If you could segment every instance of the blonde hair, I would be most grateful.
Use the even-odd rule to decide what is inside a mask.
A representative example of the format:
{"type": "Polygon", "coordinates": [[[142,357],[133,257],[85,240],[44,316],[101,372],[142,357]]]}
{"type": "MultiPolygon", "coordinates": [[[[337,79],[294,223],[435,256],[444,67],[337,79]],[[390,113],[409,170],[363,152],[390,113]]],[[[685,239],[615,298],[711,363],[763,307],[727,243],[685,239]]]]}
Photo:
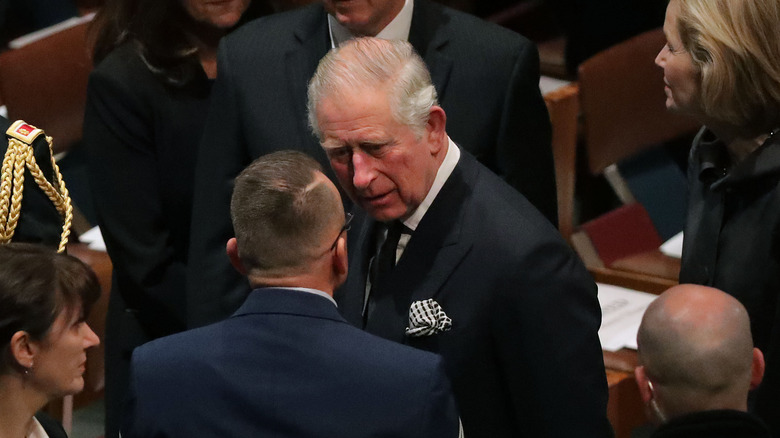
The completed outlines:
{"type": "Polygon", "coordinates": [[[701,102],[703,114],[715,121],[739,128],[747,134],[754,135],[777,128],[780,121],[780,62],[780,0],[675,0],[679,7],[677,25],[684,48],[691,56],[701,75],[701,102]]]}

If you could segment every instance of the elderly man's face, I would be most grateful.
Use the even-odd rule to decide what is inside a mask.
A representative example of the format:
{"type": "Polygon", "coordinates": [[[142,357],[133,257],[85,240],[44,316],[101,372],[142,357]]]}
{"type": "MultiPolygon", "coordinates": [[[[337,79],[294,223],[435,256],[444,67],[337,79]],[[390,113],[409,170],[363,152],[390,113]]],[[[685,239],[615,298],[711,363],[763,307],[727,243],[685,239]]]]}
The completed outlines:
{"type": "Polygon", "coordinates": [[[383,90],[363,89],[324,98],[318,105],[317,112],[322,144],[340,183],[351,199],[377,220],[384,221],[407,218],[422,202],[430,189],[439,166],[436,156],[441,147],[442,133],[433,132],[430,123],[420,138],[407,126],[400,123],[393,117],[387,95],[383,90]]]}
{"type": "Polygon", "coordinates": [[[404,5],[404,0],[323,0],[323,5],[327,12],[333,16],[355,36],[374,36],[393,20],[404,5]]]}

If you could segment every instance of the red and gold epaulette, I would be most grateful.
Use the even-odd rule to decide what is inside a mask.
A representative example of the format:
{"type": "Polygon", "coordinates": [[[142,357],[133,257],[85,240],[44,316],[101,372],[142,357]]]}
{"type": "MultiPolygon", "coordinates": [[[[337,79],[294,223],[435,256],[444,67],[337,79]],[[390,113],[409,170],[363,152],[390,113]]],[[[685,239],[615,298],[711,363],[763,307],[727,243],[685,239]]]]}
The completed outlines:
{"type": "Polygon", "coordinates": [[[31,145],[38,136],[44,134],[43,130],[35,127],[21,120],[16,120],[9,128],[6,132],[7,136],[14,138],[26,144],[31,145]]]}

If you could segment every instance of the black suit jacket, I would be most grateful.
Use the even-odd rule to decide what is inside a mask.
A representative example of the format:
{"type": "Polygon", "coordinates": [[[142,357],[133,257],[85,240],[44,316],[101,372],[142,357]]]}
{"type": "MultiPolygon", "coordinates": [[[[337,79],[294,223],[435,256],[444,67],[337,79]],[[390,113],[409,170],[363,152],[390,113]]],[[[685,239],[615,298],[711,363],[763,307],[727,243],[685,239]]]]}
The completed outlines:
{"type": "MultiPolygon", "coordinates": [[[[328,173],[331,169],[324,153],[309,129],[306,115],[307,85],[320,60],[330,48],[326,13],[319,4],[299,10],[267,17],[247,24],[223,40],[219,50],[219,76],[213,91],[210,113],[204,131],[196,175],[188,302],[188,323],[197,326],[225,317],[237,307],[250,288],[233,272],[224,253],[225,242],[233,235],[228,212],[233,179],[252,159],[277,150],[294,149],[306,152],[320,161],[328,173]]],[[[424,0],[416,0],[409,39],[428,65],[442,105],[448,116],[448,131],[454,140],[463,144],[482,162],[523,193],[553,222],[557,221],[557,208],[548,116],[538,86],[538,54],[532,43],[517,34],[473,17],[424,0]]]]}
{"type": "MultiPolygon", "coordinates": [[[[373,334],[442,355],[454,389],[466,437],[606,437],[612,433],[606,416],[607,388],[599,340],[600,312],[593,279],[554,228],[526,200],[464,151],[458,164],[418,226],[390,277],[371,289],[377,304],[364,329],[373,334]],[[404,334],[411,303],[431,298],[437,301],[452,320],[452,330],[427,337],[409,337],[404,334]]],[[[349,236],[350,279],[335,295],[341,312],[353,325],[363,326],[361,312],[369,260],[374,253],[374,221],[359,212],[349,236]]]]}
{"type": "Polygon", "coordinates": [[[352,327],[339,315],[335,305],[324,298],[300,291],[268,288],[255,290],[234,316],[222,322],[157,340],[136,349],[133,357],[131,395],[122,431],[123,437],[321,437],[326,438],[377,437],[456,438],[459,424],[454,401],[439,357],[378,338],[352,327]]]}

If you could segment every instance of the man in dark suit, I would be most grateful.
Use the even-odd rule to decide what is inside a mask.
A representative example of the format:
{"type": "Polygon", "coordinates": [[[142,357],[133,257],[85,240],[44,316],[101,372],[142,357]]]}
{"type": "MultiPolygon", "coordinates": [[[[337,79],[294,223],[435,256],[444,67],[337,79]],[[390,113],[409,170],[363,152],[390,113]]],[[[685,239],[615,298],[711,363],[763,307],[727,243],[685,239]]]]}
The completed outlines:
{"type": "Polygon", "coordinates": [[[331,294],[347,277],[346,231],[348,227],[337,188],[321,171],[318,163],[300,152],[286,151],[268,155],[255,161],[237,178],[230,208],[237,237],[229,240],[226,251],[235,267],[247,276],[255,289],[232,318],[201,328],[162,338],[137,348],[133,355],[129,407],[121,432],[124,437],[411,437],[457,437],[458,420],[452,395],[439,357],[375,337],[351,326],[339,315],[331,294]]]}
{"type": "Polygon", "coordinates": [[[300,150],[314,157],[327,167],[327,159],[308,129],[306,119],[306,85],[321,58],[333,47],[356,35],[376,35],[388,39],[408,39],[430,67],[442,106],[449,115],[448,133],[481,162],[526,196],[552,223],[557,223],[557,205],[548,115],[538,87],[539,73],[538,53],[530,41],[508,30],[425,0],[354,0],[348,1],[326,0],[320,4],[283,14],[278,14],[249,23],[223,40],[219,50],[218,77],[213,90],[211,108],[202,139],[195,184],[188,287],[188,325],[197,326],[222,318],[234,310],[248,289],[232,272],[222,250],[223,242],[232,235],[227,212],[232,180],[251,159],[285,146],[300,150]]]}
{"type": "Polygon", "coordinates": [[[765,367],[763,353],[754,347],[748,314],[744,306],[733,297],[717,289],[696,285],[685,284],[670,288],[650,305],[644,315],[637,336],[639,366],[634,370],[640,394],[647,408],[647,416],[660,426],[653,434],[652,438],[699,437],[769,438],[771,434],[767,426],[755,415],[748,413],[748,392],[760,385],[765,367]]]}
{"type": "Polygon", "coordinates": [[[328,54],[321,62],[309,86],[310,119],[343,189],[361,210],[350,233],[350,279],[335,295],[341,313],[353,324],[388,339],[441,354],[453,385],[466,437],[603,437],[612,435],[606,415],[607,387],[597,332],[601,321],[595,285],[583,266],[550,223],[527,200],[454,143],[445,132],[446,114],[436,103],[436,93],[423,62],[406,42],[367,38],[355,40],[328,54]]]}

